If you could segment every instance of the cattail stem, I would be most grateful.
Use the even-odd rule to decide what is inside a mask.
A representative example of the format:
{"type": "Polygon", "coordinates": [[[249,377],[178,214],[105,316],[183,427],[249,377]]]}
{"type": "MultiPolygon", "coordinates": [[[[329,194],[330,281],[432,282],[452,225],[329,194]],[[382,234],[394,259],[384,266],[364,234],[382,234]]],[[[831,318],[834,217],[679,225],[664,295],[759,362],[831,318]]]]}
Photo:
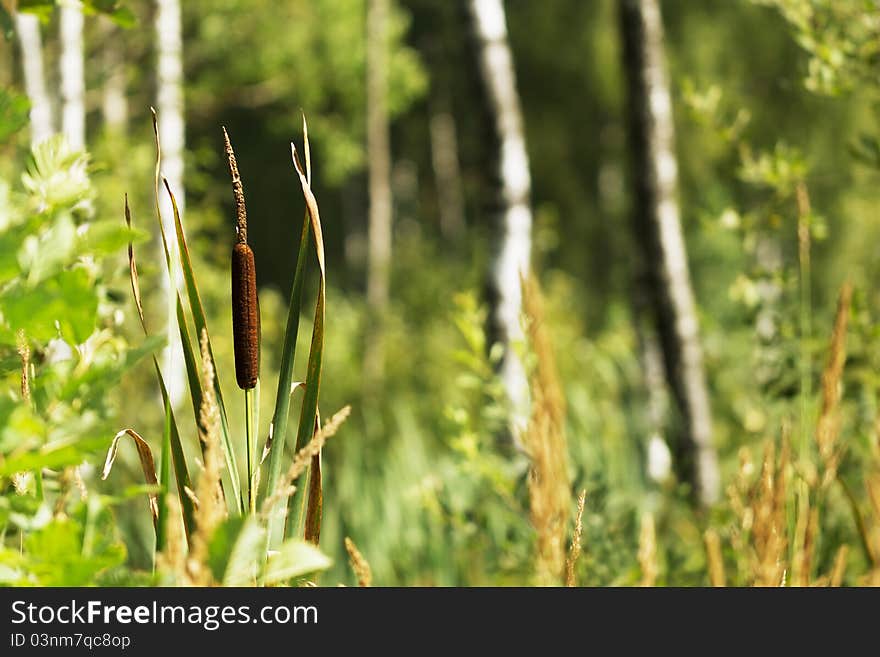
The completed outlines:
{"type": "Polygon", "coordinates": [[[256,451],[256,437],[258,422],[257,415],[258,411],[257,388],[245,389],[246,438],[248,489],[248,507],[251,514],[256,512],[256,501],[258,474],[256,451]]]}

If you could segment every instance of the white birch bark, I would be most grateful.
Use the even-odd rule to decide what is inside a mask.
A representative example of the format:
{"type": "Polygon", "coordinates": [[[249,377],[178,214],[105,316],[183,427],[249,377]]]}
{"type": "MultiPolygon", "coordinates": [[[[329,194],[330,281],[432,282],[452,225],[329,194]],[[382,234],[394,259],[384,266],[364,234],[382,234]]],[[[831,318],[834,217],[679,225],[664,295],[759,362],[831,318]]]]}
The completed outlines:
{"type": "Polygon", "coordinates": [[[32,147],[54,134],[52,122],[52,111],[50,99],[47,90],[43,65],[42,44],[39,21],[35,15],[26,13],[15,13],[16,30],[21,50],[25,89],[30,103],[31,143],[32,147]]]}
{"type": "Polygon", "coordinates": [[[61,86],[61,123],[62,131],[71,147],[77,151],[85,148],[85,92],[83,30],[84,24],[82,3],[77,0],[65,0],[60,6],[59,34],[60,38],[60,50],[59,67],[61,86]]]}
{"type": "Polygon", "coordinates": [[[101,109],[105,129],[109,132],[119,135],[124,135],[127,127],[129,110],[128,106],[125,52],[120,39],[124,38],[119,29],[112,25],[109,20],[105,22],[104,37],[104,45],[102,49],[102,64],[104,79],[102,90],[101,109]]]}
{"type": "Polygon", "coordinates": [[[530,267],[532,213],[530,205],[531,183],[521,110],[511,52],[508,42],[505,12],[501,0],[470,0],[468,5],[478,45],[480,71],[490,106],[490,114],[499,149],[497,157],[497,216],[493,218],[496,236],[489,282],[490,294],[493,303],[492,320],[497,338],[505,348],[500,373],[511,408],[511,427],[514,440],[517,444],[528,423],[530,401],[527,380],[521,359],[517,356],[514,345],[524,338],[521,321],[522,291],[521,281],[528,276],[530,267]]]}
{"type": "Polygon", "coordinates": [[[621,18],[630,108],[630,124],[636,192],[634,223],[637,238],[642,246],[667,376],[685,425],[682,449],[688,456],[696,498],[703,504],[711,504],[718,499],[720,483],[716,456],[712,442],[712,422],[709,398],[703,365],[698,323],[677,199],[678,178],[672,106],[664,58],[662,20],[657,0],[621,0],[621,18]]]}
{"type": "MultiPolygon", "coordinates": [[[[157,43],[157,99],[158,129],[162,152],[162,172],[175,196],[182,222],[185,214],[184,165],[185,135],[183,85],[183,51],[180,0],[157,0],[157,9],[155,23],[157,43]]],[[[162,277],[168,300],[167,328],[172,347],[164,350],[163,356],[165,361],[170,395],[176,406],[183,400],[185,386],[182,348],[179,341],[173,291],[169,290],[169,278],[162,277]]],[[[175,281],[181,280],[172,205],[163,184],[160,188],[160,208],[171,255],[175,281]]]]}
{"type": "Polygon", "coordinates": [[[367,7],[367,75],[366,92],[368,180],[369,198],[367,271],[367,300],[370,307],[372,328],[368,336],[365,353],[365,371],[367,379],[380,376],[383,369],[384,347],[382,320],[389,301],[392,243],[391,153],[387,101],[388,88],[387,71],[387,26],[389,10],[389,0],[369,0],[367,7]]]}

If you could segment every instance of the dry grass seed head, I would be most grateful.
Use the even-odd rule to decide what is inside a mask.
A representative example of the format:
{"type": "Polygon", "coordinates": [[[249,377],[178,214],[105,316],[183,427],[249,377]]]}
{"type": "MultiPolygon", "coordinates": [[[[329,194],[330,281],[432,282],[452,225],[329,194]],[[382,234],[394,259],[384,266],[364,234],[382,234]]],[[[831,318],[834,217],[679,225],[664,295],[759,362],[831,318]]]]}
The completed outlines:
{"type": "Polygon", "coordinates": [[[537,552],[536,569],[538,582],[542,584],[555,584],[561,582],[565,565],[565,543],[570,501],[570,490],[567,465],[567,448],[564,428],[565,414],[565,403],[560,384],[551,342],[544,321],[543,299],[537,282],[533,277],[523,282],[523,301],[529,345],[536,358],[536,364],[530,375],[532,410],[528,428],[522,440],[531,462],[528,480],[531,520],[537,535],[537,552]]]}
{"type": "Polygon", "coordinates": [[[757,586],[777,586],[782,585],[786,571],[786,552],[788,544],[786,529],[785,505],[787,485],[787,473],[790,457],[789,441],[784,436],[778,462],[775,456],[775,449],[772,441],[767,444],[760,477],[752,494],[751,513],[753,518],[752,537],[754,560],[752,569],[753,583],[757,586]]]}
{"type": "Polygon", "coordinates": [[[347,537],[344,540],[345,548],[349,555],[351,567],[358,581],[359,587],[370,587],[372,583],[372,572],[369,564],[357,548],[351,538],[347,537]]]}
{"type": "Polygon", "coordinates": [[[190,576],[187,561],[186,541],[182,526],[182,514],[180,504],[176,497],[170,495],[167,502],[167,536],[165,548],[156,555],[156,569],[162,575],[171,579],[173,584],[179,586],[190,586],[194,584],[190,576]]]}
{"type": "Polygon", "coordinates": [[[581,553],[581,541],[583,526],[582,521],[585,504],[586,490],[582,490],[578,498],[577,505],[577,509],[574,532],[566,561],[566,587],[574,587],[576,584],[576,579],[575,570],[578,559],[581,553]]]}
{"type": "Polygon", "coordinates": [[[209,353],[207,332],[203,329],[200,338],[201,365],[204,391],[199,414],[199,433],[203,445],[204,467],[193,496],[196,508],[192,550],[187,563],[188,577],[202,585],[209,585],[212,580],[210,570],[206,565],[210,540],[216,527],[224,519],[226,512],[222,494],[221,476],[220,414],[214,390],[214,382],[215,374],[209,353]]]}
{"type": "Polygon", "coordinates": [[[21,361],[21,375],[20,388],[22,400],[29,405],[31,398],[29,380],[30,356],[30,348],[23,329],[19,329],[16,334],[16,338],[17,352],[21,361]]]}
{"type": "Polygon", "coordinates": [[[846,282],[840,290],[835,320],[830,343],[828,359],[822,375],[822,404],[816,432],[816,439],[821,461],[824,468],[823,486],[827,486],[835,479],[842,451],[838,445],[840,429],[839,407],[841,396],[841,382],[846,359],[846,335],[852,295],[852,286],[846,282]]]}
{"type": "Polygon", "coordinates": [[[321,429],[315,433],[310,442],[302,448],[297,453],[288,471],[282,479],[277,488],[265,501],[262,508],[263,513],[267,513],[277,502],[290,496],[295,492],[294,482],[308,467],[313,457],[319,454],[327,440],[335,434],[352,411],[350,406],[345,406],[327,421],[321,429]]]}

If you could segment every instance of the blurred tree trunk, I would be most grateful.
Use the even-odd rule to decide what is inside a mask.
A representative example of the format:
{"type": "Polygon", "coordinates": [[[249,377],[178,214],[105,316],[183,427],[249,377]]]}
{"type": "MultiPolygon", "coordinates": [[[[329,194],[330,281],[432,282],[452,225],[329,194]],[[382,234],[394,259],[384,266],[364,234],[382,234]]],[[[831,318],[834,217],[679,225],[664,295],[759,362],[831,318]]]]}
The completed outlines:
{"type": "Polygon", "coordinates": [[[102,91],[101,111],[104,123],[104,128],[115,136],[124,136],[127,130],[128,114],[126,67],[125,50],[122,42],[123,36],[120,29],[105,19],[104,32],[104,42],[102,50],[102,64],[104,79],[102,91]]]}
{"type": "Polygon", "coordinates": [[[511,52],[508,42],[505,12],[501,0],[469,0],[468,6],[477,49],[487,125],[486,134],[491,144],[491,173],[492,198],[489,210],[493,239],[491,268],[487,287],[490,306],[490,339],[502,345],[504,350],[500,373],[511,408],[510,422],[513,441],[518,444],[528,422],[529,410],[529,392],[524,367],[513,346],[524,338],[521,322],[522,292],[521,281],[528,277],[530,266],[532,214],[530,205],[531,183],[521,110],[511,52]]]}
{"type": "Polygon", "coordinates": [[[679,468],[693,483],[695,496],[702,505],[717,501],[720,483],[716,456],[712,442],[712,419],[703,365],[697,318],[677,200],[677,163],[675,155],[672,108],[664,59],[662,21],[657,0],[620,0],[625,71],[628,85],[631,150],[636,195],[633,217],[635,235],[640,244],[646,270],[644,274],[653,307],[667,377],[683,421],[684,433],[680,448],[679,468]]]}
{"type": "Polygon", "coordinates": [[[59,66],[61,93],[61,123],[62,131],[71,147],[77,150],[85,149],[85,95],[83,29],[84,24],[82,4],[77,0],[71,0],[60,5],[60,57],[59,66]]]}
{"type": "Polygon", "coordinates": [[[42,42],[39,21],[35,15],[26,13],[15,13],[16,30],[21,50],[25,89],[30,103],[31,141],[32,147],[54,134],[52,122],[52,108],[46,85],[42,53],[42,42]]]}
{"type": "Polygon", "coordinates": [[[367,10],[367,77],[366,92],[368,181],[369,193],[367,281],[367,299],[371,315],[365,351],[365,380],[380,378],[384,367],[384,350],[383,323],[389,300],[392,240],[391,154],[387,100],[388,89],[387,76],[387,31],[389,0],[369,0],[367,10]]]}
{"type": "MultiPolygon", "coordinates": [[[[162,172],[174,194],[182,220],[185,214],[184,163],[185,133],[183,91],[183,66],[181,12],[179,0],[157,0],[155,24],[157,41],[157,99],[158,129],[162,152],[162,172]]],[[[166,324],[172,344],[163,351],[169,383],[169,393],[173,403],[177,405],[183,400],[185,387],[182,348],[176,337],[178,333],[173,293],[169,285],[169,279],[163,276],[161,280],[169,300],[166,324]]],[[[172,206],[165,190],[160,188],[160,208],[173,264],[177,262],[177,243],[172,206]]],[[[175,265],[176,278],[181,279],[179,269],[175,265]]],[[[165,259],[162,253],[160,262],[165,259]]]]}
{"type": "Polygon", "coordinates": [[[438,99],[433,102],[429,123],[431,156],[437,193],[441,235],[448,240],[454,240],[463,234],[465,226],[465,213],[458,153],[457,131],[454,116],[445,106],[445,102],[438,99]]]}

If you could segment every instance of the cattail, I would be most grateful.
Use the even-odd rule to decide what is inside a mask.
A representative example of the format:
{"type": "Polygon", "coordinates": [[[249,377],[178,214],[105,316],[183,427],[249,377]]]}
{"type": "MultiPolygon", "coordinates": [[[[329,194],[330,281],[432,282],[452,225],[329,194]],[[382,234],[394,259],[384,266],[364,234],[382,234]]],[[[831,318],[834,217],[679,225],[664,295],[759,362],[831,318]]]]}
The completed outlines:
{"type": "Polygon", "coordinates": [[[255,387],[259,374],[260,346],[260,322],[254,254],[247,242],[247,220],[243,190],[234,153],[226,130],[223,128],[225,146],[232,182],[236,211],[236,225],[237,241],[232,250],[232,317],[236,379],[239,387],[246,390],[255,387]]]}

